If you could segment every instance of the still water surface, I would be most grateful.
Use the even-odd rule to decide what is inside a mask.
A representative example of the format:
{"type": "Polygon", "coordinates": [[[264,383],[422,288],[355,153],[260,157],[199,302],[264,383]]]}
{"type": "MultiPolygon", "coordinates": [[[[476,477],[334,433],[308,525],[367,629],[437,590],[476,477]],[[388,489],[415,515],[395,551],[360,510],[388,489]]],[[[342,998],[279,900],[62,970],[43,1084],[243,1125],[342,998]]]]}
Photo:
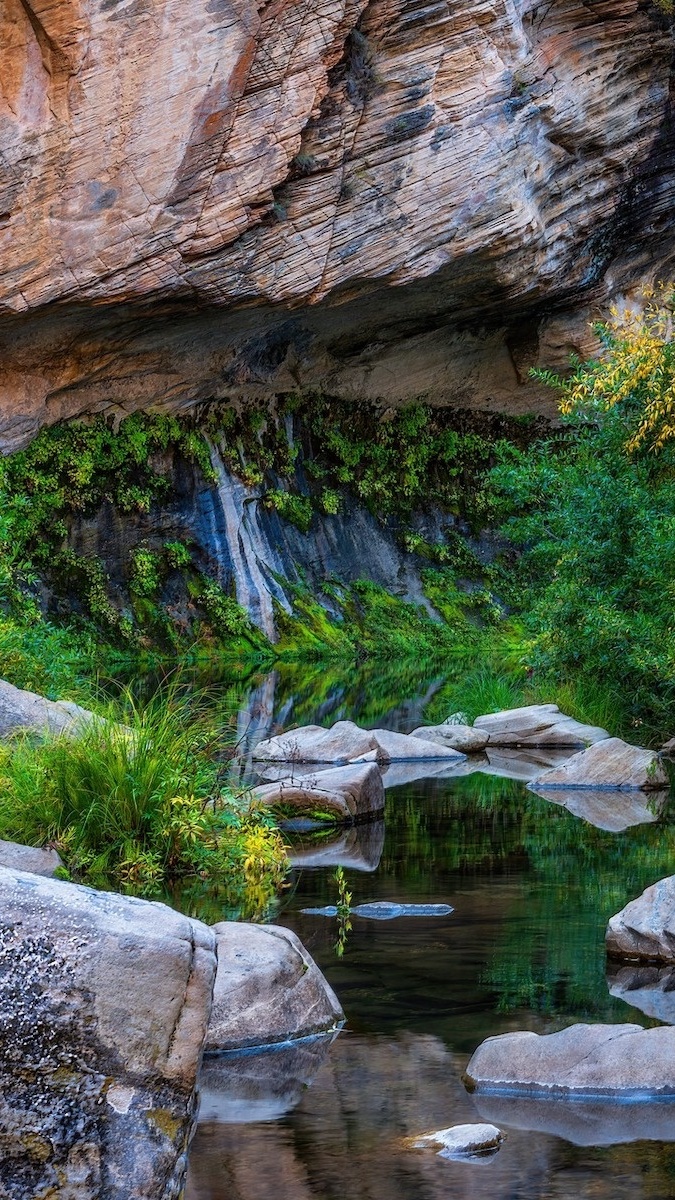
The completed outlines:
{"type": "MultiPolygon", "coordinates": [[[[274,920],[296,930],[340,997],[348,1021],[338,1038],[212,1061],[205,1072],[201,1122],[192,1148],[187,1200],[503,1200],[628,1198],[658,1200],[675,1197],[675,1105],[605,1105],[471,1098],[460,1080],[473,1050],[486,1036],[517,1029],[549,1032],[578,1020],[651,1023],[675,1019],[675,979],[667,972],[608,974],[603,951],[606,919],[648,884],[672,871],[672,813],[618,833],[605,831],[532,794],[518,781],[475,773],[467,778],[432,778],[389,788],[384,820],[325,837],[293,837],[293,881],[274,920]],[[404,1137],[462,1122],[492,1119],[508,1134],[504,1146],[493,1159],[459,1164],[402,1148],[404,1137]],[[450,916],[377,921],[354,917],[339,958],[337,920],[301,911],[336,903],[335,866],[342,863],[354,904],[375,900],[453,905],[450,916]]],[[[417,722],[425,688],[388,714],[387,725],[405,730],[417,722]]],[[[325,694],[313,714],[308,695],[303,696],[303,719],[327,723],[325,694]]],[[[279,722],[269,704],[261,733],[279,722]]]]}

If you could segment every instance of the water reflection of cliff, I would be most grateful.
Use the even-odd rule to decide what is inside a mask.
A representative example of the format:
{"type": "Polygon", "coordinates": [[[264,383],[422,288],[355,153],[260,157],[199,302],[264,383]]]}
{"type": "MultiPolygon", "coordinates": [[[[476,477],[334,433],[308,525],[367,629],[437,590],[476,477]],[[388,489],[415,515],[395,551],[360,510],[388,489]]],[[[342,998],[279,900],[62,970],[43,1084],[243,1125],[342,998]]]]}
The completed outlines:
{"type": "MultiPolygon", "coordinates": [[[[671,1194],[668,1181],[675,1161],[675,1149],[641,1143],[628,1155],[620,1143],[649,1135],[650,1113],[646,1105],[636,1125],[635,1106],[611,1106],[611,1111],[589,1114],[595,1140],[602,1140],[603,1128],[611,1145],[586,1149],[583,1114],[566,1123],[566,1112],[548,1104],[544,1118],[537,1107],[531,1117],[519,1109],[510,1126],[508,1110],[499,1113],[508,1138],[496,1158],[473,1163],[450,1162],[404,1149],[402,1141],[406,1136],[456,1123],[484,1119],[460,1081],[465,1059],[450,1052],[436,1036],[404,1034],[397,1038],[364,1038],[346,1033],[316,1062],[317,1074],[299,1098],[298,1078],[306,1082],[307,1052],[297,1070],[286,1060],[288,1113],[276,1120],[285,1107],[278,1060],[269,1059],[270,1108],[264,1105],[266,1062],[260,1055],[256,1071],[249,1060],[243,1071],[224,1063],[223,1089],[236,1095],[236,1104],[220,1108],[227,1121],[217,1120],[212,1101],[206,1108],[193,1146],[186,1200],[369,1200],[375,1197],[391,1200],[534,1200],[539,1197],[645,1200],[671,1194]],[[250,1096],[250,1124],[246,1123],[246,1090],[250,1096]],[[560,1140],[571,1133],[580,1146],[560,1140]]],[[[662,1113],[655,1136],[668,1136],[662,1113]]]]}

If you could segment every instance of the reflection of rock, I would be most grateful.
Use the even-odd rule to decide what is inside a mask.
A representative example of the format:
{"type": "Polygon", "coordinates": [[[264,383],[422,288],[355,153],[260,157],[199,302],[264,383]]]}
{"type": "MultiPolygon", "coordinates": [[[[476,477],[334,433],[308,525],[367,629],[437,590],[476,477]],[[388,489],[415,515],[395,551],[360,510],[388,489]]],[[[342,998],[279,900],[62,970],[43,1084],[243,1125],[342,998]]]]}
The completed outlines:
{"type": "Polygon", "coordinates": [[[54,877],[56,871],[63,865],[59,855],[55,850],[30,847],[12,842],[0,841],[0,866],[14,869],[46,877],[54,877]]]}
{"type": "Polygon", "coordinates": [[[489,735],[482,730],[460,724],[444,724],[437,726],[423,726],[413,731],[410,736],[423,740],[436,743],[464,754],[473,754],[484,750],[488,742],[489,735]]]}
{"type": "Polygon", "coordinates": [[[542,1096],[533,1097],[485,1095],[475,1097],[478,1112],[485,1120],[494,1122],[508,1130],[533,1131],[550,1134],[580,1146],[599,1146],[643,1140],[675,1141],[675,1105],[672,1100],[651,1102],[619,1103],[610,1100],[592,1099],[570,1101],[542,1096]]]}
{"type": "Polygon", "coordinates": [[[339,721],[328,729],[314,725],[301,727],[259,743],[254,750],[253,756],[255,760],[295,763],[320,763],[341,764],[369,759],[377,762],[402,761],[421,759],[446,759],[457,760],[462,757],[448,747],[388,730],[364,730],[350,721],[339,721]]]}
{"type": "Polygon", "coordinates": [[[474,727],[488,734],[490,746],[535,747],[582,747],[609,738],[607,731],[601,728],[583,724],[561,713],[556,704],[541,704],[521,707],[475,718],[474,727]]]}
{"type": "Polygon", "coordinates": [[[320,1035],[291,1044],[283,1043],[254,1051],[239,1051],[205,1056],[199,1078],[200,1105],[199,1122],[249,1123],[277,1119],[297,1105],[323,1063],[336,1034],[320,1035]]]}
{"type": "Polygon", "coordinates": [[[529,1032],[516,1032],[486,1039],[477,1049],[469,1062],[466,1073],[467,1086],[477,1091],[525,1093],[541,1091],[545,1094],[616,1095],[621,1096],[671,1094],[675,1097],[675,1028],[662,1027],[645,1030],[634,1024],[604,1025],[577,1024],[557,1033],[542,1036],[529,1032]]]}
{"type": "Polygon", "coordinates": [[[615,965],[609,967],[607,979],[610,994],[624,1001],[629,1005],[640,1010],[648,1016],[668,1024],[675,1025],[675,967],[668,966],[664,967],[641,965],[632,965],[620,966],[615,965]]]}
{"type": "Polygon", "coordinates": [[[484,1123],[480,1124],[460,1124],[412,1139],[412,1148],[434,1150],[442,1157],[451,1159],[461,1157],[484,1155],[496,1151],[504,1140],[501,1131],[493,1125],[484,1123]]]}
{"type": "Polygon", "coordinates": [[[482,756],[475,756],[470,759],[463,758],[452,761],[421,759],[416,761],[402,762],[392,762],[382,765],[381,770],[385,789],[409,785],[418,781],[429,779],[446,779],[461,778],[477,769],[474,765],[482,756]]]}
{"type": "Polygon", "coordinates": [[[656,821],[670,794],[666,791],[646,793],[639,791],[628,792],[613,790],[576,788],[566,789],[541,789],[534,783],[529,790],[547,801],[565,807],[569,812],[596,827],[611,832],[620,832],[627,828],[656,821]]]}
{"type": "Polygon", "coordinates": [[[353,825],[343,830],[336,836],[293,844],[289,856],[290,863],[295,868],[310,868],[335,866],[368,872],[375,871],[378,867],[384,846],[385,832],[385,822],[381,819],[353,825]]]}
{"type": "Polygon", "coordinates": [[[649,790],[662,789],[668,786],[668,775],[655,752],[623,742],[620,738],[607,738],[574,755],[564,764],[537,777],[535,781],[537,789],[582,788],[628,790],[649,790]]]}
{"type": "Polygon", "coordinates": [[[382,777],[377,764],[369,763],[361,765],[347,766],[306,775],[301,778],[288,778],[275,783],[269,783],[254,789],[253,794],[257,801],[272,808],[288,809],[302,813],[307,813],[329,821],[349,822],[362,820],[382,811],[385,801],[382,777]]]}
{"type": "Polygon", "coordinates": [[[213,996],[213,1004],[205,1046],[207,1052],[270,1044],[334,1029],[345,1018],[337,998],[311,957],[293,931],[277,926],[223,922],[213,926],[217,941],[218,965],[213,996]]]}
{"type": "Polygon", "coordinates": [[[46,1195],[91,1200],[162,1200],[179,1195],[192,1114],[194,1088],[208,1018],[215,967],[214,938],[210,929],[163,906],[2,868],[0,872],[0,1011],[3,1017],[0,1050],[0,1195],[21,1200],[46,1195]]]}
{"type": "Polygon", "coordinates": [[[629,903],[616,915],[610,919],[606,934],[606,946],[608,954],[623,957],[667,961],[675,961],[675,875],[661,880],[647,888],[639,897],[629,903]]]}

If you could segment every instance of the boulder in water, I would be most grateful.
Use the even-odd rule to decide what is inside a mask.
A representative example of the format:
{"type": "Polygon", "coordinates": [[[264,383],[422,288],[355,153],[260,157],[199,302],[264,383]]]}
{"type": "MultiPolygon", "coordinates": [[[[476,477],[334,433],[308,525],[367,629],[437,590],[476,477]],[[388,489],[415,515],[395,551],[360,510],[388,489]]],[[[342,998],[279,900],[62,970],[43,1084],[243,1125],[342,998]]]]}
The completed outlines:
{"type": "Polygon", "coordinates": [[[474,728],[489,734],[489,746],[579,748],[610,738],[608,732],[602,728],[584,724],[561,713],[557,705],[551,703],[526,706],[478,717],[474,722],[474,728]]]}
{"type": "Polygon", "coordinates": [[[535,790],[582,788],[625,791],[665,789],[669,784],[668,776],[657,754],[652,751],[631,745],[618,738],[608,738],[571,757],[567,762],[536,777],[531,786],[535,790]]]}
{"type": "Polygon", "coordinates": [[[272,808],[313,815],[320,819],[346,823],[366,819],[384,808],[385,796],[381,773],[375,763],[349,766],[318,772],[314,776],[304,774],[297,779],[289,778],[252,789],[256,801],[272,808]]]}
{"type": "Polygon", "coordinates": [[[213,1052],[278,1043],[336,1029],[345,1018],[335,994],[296,935],[286,928],[269,925],[264,926],[234,922],[223,922],[212,927],[217,940],[218,965],[205,1051],[213,1052]]]}
{"type": "Polygon", "coordinates": [[[350,721],[339,721],[329,729],[319,726],[305,726],[260,742],[253,752],[253,760],[306,763],[346,764],[353,762],[375,761],[384,763],[392,761],[407,761],[411,759],[436,759],[443,758],[458,759],[463,757],[445,746],[388,730],[364,730],[350,721]]]}
{"type": "Polygon", "coordinates": [[[606,933],[606,948],[609,955],[617,957],[667,962],[675,962],[675,876],[665,878],[650,886],[637,898],[629,903],[617,914],[610,919],[606,933]]]}
{"type": "Polygon", "coordinates": [[[544,1095],[614,1096],[625,1099],[675,1095],[675,1028],[661,1027],[646,1030],[635,1024],[601,1025],[578,1024],[559,1032],[543,1036],[528,1032],[515,1032],[489,1038],[478,1047],[466,1068],[465,1081],[470,1090],[498,1093],[540,1093],[544,1095]]]}
{"type": "Polygon", "coordinates": [[[446,724],[436,726],[421,727],[413,731],[410,736],[424,741],[438,744],[464,754],[473,754],[481,752],[487,746],[489,738],[488,733],[480,729],[460,724],[446,724]]]}
{"type": "Polygon", "coordinates": [[[3,1034],[0,1058],[1,1194],[14,1197],[52,1196],[103,1197],[109,1200],[167,1200],[181,1193],[187,1148],[193,1125],[194,1091],[208,1021],[215,970],[215,936],[207,927],[160,904],[94,890],[6,868],[0,868],[0,1006],[3,1034]]]}
{"type": "Polygon", "coordinates": [[[484,1124],[461,1124],[411,1139],[412,1149],[430,1149],[436,1151],[439,1157],[451,1159],[490,1155],[497,1151],[504,1140],[504,1136],[495,1125],[484,1124]]]}

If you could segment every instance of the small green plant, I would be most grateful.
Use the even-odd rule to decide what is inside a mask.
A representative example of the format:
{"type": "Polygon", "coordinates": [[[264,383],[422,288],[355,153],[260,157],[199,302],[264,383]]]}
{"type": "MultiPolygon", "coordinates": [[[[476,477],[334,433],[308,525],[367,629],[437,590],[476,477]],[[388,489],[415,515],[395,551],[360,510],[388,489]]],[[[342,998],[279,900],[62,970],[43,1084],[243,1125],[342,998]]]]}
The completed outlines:
{"type": "Polygon", "coordinates": [[[338,866],[334,874],[334,878],[337,888],[338,895],[336,908],[337,908],[338,935],[334,948],[337,957],[342,957],[346,947],[348,936],[352,929],[351,917],[352,893],[348,890],[343,868],[338,866]]]}

